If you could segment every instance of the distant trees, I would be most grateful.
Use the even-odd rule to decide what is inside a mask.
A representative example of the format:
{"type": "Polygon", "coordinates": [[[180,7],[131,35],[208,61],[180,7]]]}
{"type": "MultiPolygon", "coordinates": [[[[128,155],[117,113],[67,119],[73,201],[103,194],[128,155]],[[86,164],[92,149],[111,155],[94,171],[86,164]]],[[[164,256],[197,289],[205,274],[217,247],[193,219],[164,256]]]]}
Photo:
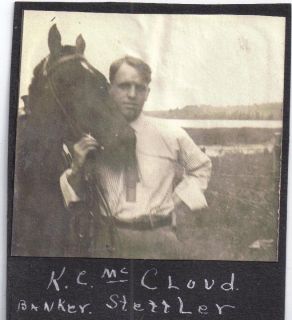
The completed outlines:
{"type": "Polygon", "coordinates": [[[148,111],[147,113],[152,116],[164,118],[183,119],[215,119],[246,120],[282,120],[282,103],[267,103],[265,104],[257,104],[245,106],[232,106],[216,107],[208,105],[188,105],[181,109],[177,108],[164,111],[148,111]]]}

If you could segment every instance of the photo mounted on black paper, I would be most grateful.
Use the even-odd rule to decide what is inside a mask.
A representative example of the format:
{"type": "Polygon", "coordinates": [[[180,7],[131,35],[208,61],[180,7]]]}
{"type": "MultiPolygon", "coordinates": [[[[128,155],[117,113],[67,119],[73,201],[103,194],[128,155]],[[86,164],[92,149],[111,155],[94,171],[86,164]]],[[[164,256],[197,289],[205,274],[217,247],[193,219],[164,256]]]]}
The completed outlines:
{"type": "Polygon", "coordinates": [[[21,256],[200,260],[277,261],[283,112],[285,28],[285,18],[264,16],[216,15],[124,14],[40,11],[24,10],[21,67],[15,160],[14,200],[12,226],[12,256],[21,256]]]}

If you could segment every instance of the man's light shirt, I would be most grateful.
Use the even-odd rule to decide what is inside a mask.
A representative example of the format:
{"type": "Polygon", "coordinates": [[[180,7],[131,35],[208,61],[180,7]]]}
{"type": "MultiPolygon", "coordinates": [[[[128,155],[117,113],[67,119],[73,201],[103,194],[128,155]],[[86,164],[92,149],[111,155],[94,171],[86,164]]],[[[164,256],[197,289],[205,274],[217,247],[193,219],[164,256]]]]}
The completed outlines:
{"type": "MultiPolygon", "coordinates": [[[[149,215],[158,215],[167,216],[174,208],[173,197],[174,193],[192,210],[202,209],[207,206],[207,202],[203,193],[207,187],[211,171],[211,161],[200,149],[183,129],[172,125],[168,125],[167,121],[159,123],[153,118],[146,116],[142,113],[135,121],[130,124],[135,131],[137,140],[136,149],[139,177],[139,181],[136,187],[136,202],[130,202],[126,201],[126,191],[123,170],[118,173],[113,171],[105,165],[96,168],[101,184],[106,192],[106,197],[113,215],[119,220],[124,221],[131,221],[142,216],[149,215]],[[178,166],[182,167],[184,172],[180,182],[175,187],[174,183],[177,172],[178,166]]],[[[72,202],[81,201],[68,182],[67,177],[70,172],[70,168],[61,176],[60,183],[64,199],[67,206],[72,202]]]]}

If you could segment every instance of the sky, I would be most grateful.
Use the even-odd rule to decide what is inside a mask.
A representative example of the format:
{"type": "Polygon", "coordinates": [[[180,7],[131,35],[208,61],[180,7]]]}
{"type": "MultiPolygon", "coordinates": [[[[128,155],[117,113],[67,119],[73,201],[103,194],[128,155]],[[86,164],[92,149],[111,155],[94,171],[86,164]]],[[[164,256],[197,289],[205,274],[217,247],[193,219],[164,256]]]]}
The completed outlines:
{"type": "Polygon", "coordinates": [[[49,28],[55,23],[60,31],[63,44],[74,44],[77,36],[81,33],[86,42],[85,55],[90,63],[108,77],[108,70],[111,62],[125,55],[131,55],[142,58],[150,65],[152,72],[151,92],[145,106],[145,110],[164,110],[183,107],[187,105],[198,105],[207,104],[215,106],[242,105],[271,102],[281,102],[283,98],[284,58],[284,41],[285,19],[279,17],[221,15],[205,15],[119,14],[25,11],[24,22],[20,95],[26,94],[32,75],[33,68],[44,56],[48,55],[47,37],[49,28]]]}

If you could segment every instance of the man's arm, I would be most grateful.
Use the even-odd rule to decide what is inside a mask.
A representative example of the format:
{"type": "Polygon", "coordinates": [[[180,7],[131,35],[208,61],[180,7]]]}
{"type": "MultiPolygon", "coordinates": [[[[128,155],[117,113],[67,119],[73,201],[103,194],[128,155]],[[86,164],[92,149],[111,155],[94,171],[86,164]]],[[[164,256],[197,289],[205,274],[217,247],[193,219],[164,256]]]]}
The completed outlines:
{"type": "Polygon", "coordinates": [[[201,151],[199,147],[195,144],[189,135],[182,129],[178,139],[179,149],[178,156],[178,160],[184,169],[184,173],[182,181],[177,185],[174,191],[174,201],[177,206],[179,204],[180,200],[192,210],[198,210],[207,207],[207,203],[204,194],[204,192],[207,188],[211,173],[211,161],[207,155],[201,151]]]}

